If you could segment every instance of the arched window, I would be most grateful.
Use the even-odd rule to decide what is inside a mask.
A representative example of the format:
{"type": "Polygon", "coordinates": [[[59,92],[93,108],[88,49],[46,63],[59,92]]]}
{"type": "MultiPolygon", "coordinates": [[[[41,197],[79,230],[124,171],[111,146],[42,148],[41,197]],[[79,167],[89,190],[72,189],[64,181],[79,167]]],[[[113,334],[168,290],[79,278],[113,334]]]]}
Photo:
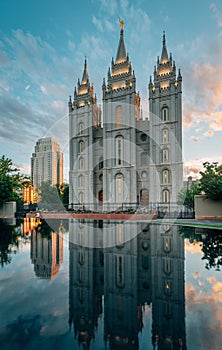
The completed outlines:
{"type": "Polygon", "coordinates": [[[123,175],[120,173],[116,175],[116,203],[123,203],[124,198],[123,189],[124,191],[123,175]]]}
{"type": "Polygon", "coordinates": [[[81,171],[84,167],[84,159],[81,157],[79,160],[79,168],[81,171]]]}
{"type": "Polygon", "coordinates": [[[169,172],[166,168],[165,170],[163,170],[162,176],[162,180],[163,184],[168,184],[169,182],[169,172]]]}
{"type": "Polygon", "coordinates": [[[120,165],[123,164],[123,137],[121,136],[117,136],[116,139],[116,165],[120,165]]]}
{"type": "Polygon", "coordinates": [[[162,132],[162,141],[163,143],[167,143],[168,141],[168,135],[169,137],[168,129],[163,129],[162,132]]]}
{"type": "Polygon", "coordinates": [[[147,153],[143,152],[142,154],[141,152],[141,166],[147,165],[148,161],[148,158],[147,153]]]}
{"type": "Polygon", "coordinates": [[[164,258],[163,263],[163,267],[165,275],[166,274],[170,274],[171,270],[171,262],[169,258],[164,258]]]}
{"type": "Polygon", "coordinates": [[[163,202],[165,203],[169,203],[169,190],[168,189],[164,189],[163,192],[163,202]]]}
{"type": "Polygon", "coordinates": [[[168,121],[169,119],[169,112],[168,107],[163,107],[161,111],[161,120],[164,121],[168,121]]]}
{"type": "Polygon", "coordinates": [[[79,124],[79,135],[82,135],[84,130],[84,124],[85,123],[81,122],[79,124]]]}
{"type": "Polygon", "coordinates": [[[169,153],[168,149],[163,149],[162,152],[162,162],[165,163],[169,161],[169,153]]]}
{"type": "Polygon", "coordinates": [[[79,153],[83,153],[84,151],[85,145],[84,141],[81,140],[79,143],[79,153]]]}
{"type": "Polygon", "coordinates": [[[82,187],[80,188],[84,187],[84,177],[85,176],[81,175],[79,177],[79,187],[82,187]]]}
{"type": "Polygon", "coordinates": [[[122,126],[122,106],[117,106],[116,109],[116,128],[121,128],[122,126]]]}

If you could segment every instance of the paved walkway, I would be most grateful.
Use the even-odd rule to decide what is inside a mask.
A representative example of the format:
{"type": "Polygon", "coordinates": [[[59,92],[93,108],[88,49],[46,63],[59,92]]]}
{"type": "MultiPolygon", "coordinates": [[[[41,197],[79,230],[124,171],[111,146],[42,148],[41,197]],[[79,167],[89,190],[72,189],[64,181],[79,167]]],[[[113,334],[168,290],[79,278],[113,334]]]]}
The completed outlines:
{"type": "Polygon", "coordinates": [[[158,220],[154,220],[153,223],[160,224],[172,224],[186,226],[198,227],[207,228],[211,228],[215,229],[222,230],[222,221],[220,220],[204,220],[186,219],[156,219],[158,220]]]}

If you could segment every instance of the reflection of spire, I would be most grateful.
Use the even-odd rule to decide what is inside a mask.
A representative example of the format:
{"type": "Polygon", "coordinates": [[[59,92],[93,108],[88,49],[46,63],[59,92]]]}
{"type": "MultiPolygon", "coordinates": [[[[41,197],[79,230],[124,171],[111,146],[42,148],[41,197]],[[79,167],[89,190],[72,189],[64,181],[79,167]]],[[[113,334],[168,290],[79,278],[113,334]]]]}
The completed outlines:
{"type": "MultiPolygon", "coordinates": [[[[103,287],[101,275],[103,275],[103,261],[100,257],[101,253],[100,249],[89,249],[79,246],[78,244],[70,243],[69,248],[69,263],[70,265],[69,270],[70,276],[69,299],[70,311],[69,321],[70,325],[73,325],[75,336],[78,340],[79,344],[81,344],[83,349],[90,349],[91,340],[95,337],[95,333],[98,323],[98,318],[102,311],[102,301],[103,287]]],[[[77,235],[79,237],[94,235],[94,227],[90,228],[93,231],[89,232],[89,228],[77,222],[69,222],[69,231],[70,237],[77,235]]]]}
{"type": "MultiPolygon", "coordinates": [[[[163,225],[161,233],[159,226],[132,223],[126,227],[121,223],[108,225],[104,220],[103,224],[107,231],[117,238],[112,247],[104,249],[93,249],[85,248],[73,243],[69,244],[70,262],[70,285],[69,290],[70,318],[69,323],[74,326],[75,336],[84,349],[89,349],[92,339],[99,334],[96,330],[99,316],[102,312],[102,295],[104,295],[104,348],[111,349],[122,349],[139,350],[139,339],[138,334],[147,326],[143,322],[143,315],[148,306],[152,304],[153,323],[152,328],[152,346],[153,350],[173,348],[182,350],[186,350],[185,327],[184,286],[184,250],[183,239],[178,235],[177,228],[163,225]],[[141,232],[134,238],[126,242],[123,237],[134,236],[132,232],[141,232]]],[[[106,247],[106,239],[98,222],[92,226],[83,225],[76,221],[69,224],[70,239],[76,236],[81,240],[81,236],[101,236],[104,241],[100,244],[106,247]]],[[[97,345],[98,337],[94,343],[97,345]]]]}

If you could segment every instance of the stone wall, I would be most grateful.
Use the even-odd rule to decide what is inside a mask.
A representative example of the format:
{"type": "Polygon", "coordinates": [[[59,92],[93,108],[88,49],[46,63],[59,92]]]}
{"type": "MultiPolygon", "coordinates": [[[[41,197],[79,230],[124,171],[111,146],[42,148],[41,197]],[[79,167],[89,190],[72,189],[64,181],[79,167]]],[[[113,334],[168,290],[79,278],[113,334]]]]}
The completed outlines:
{"type": "Polygon", "coordinates": [[[14,201],[10,202],[5,202],[1,208],[0,209],[0,217],[6,217],[8,218],[15,217],[16,211],[16,202],[14,201]]]}
{"type": "Polygon", "coordinates": [[[210,200],[212,199],[207,199],[205,195],[196,195],[195,198],[195,206],[194,204],[195,210],[195,219],[200,220],[213,220],[215,219],[222,220],[222,202],[216,201],[210,200]]]}

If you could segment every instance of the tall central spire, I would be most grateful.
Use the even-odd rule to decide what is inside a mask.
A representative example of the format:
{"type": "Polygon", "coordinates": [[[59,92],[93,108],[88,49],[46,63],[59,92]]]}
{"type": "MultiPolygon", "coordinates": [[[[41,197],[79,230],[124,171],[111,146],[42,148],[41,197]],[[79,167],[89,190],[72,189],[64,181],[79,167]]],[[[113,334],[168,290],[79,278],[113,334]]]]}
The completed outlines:
{"type": "Polygon", "coordinates": [[[163,43],[162,50],[161,59],[161,63],[165,63],[168,62],[169,58],[168,60],[168,55],[166,46],[165,31],[163,33],[163,43]]]}
{"type": "Polygon", "coordinates": [[[119,19],[120,25],[120,36],[118,48],[116,58],[116,64],[123,62],[125,62],[127,57],[126,52],[124,40],[124,21],[119,19]]]}
{"type": "Polygon", "coordinates": [[[81,84],[86,84],[89,80],[88,70],[87,61],[85,57],[84,69],[83,76],[82,75],[82,80],[81,84]]]}

